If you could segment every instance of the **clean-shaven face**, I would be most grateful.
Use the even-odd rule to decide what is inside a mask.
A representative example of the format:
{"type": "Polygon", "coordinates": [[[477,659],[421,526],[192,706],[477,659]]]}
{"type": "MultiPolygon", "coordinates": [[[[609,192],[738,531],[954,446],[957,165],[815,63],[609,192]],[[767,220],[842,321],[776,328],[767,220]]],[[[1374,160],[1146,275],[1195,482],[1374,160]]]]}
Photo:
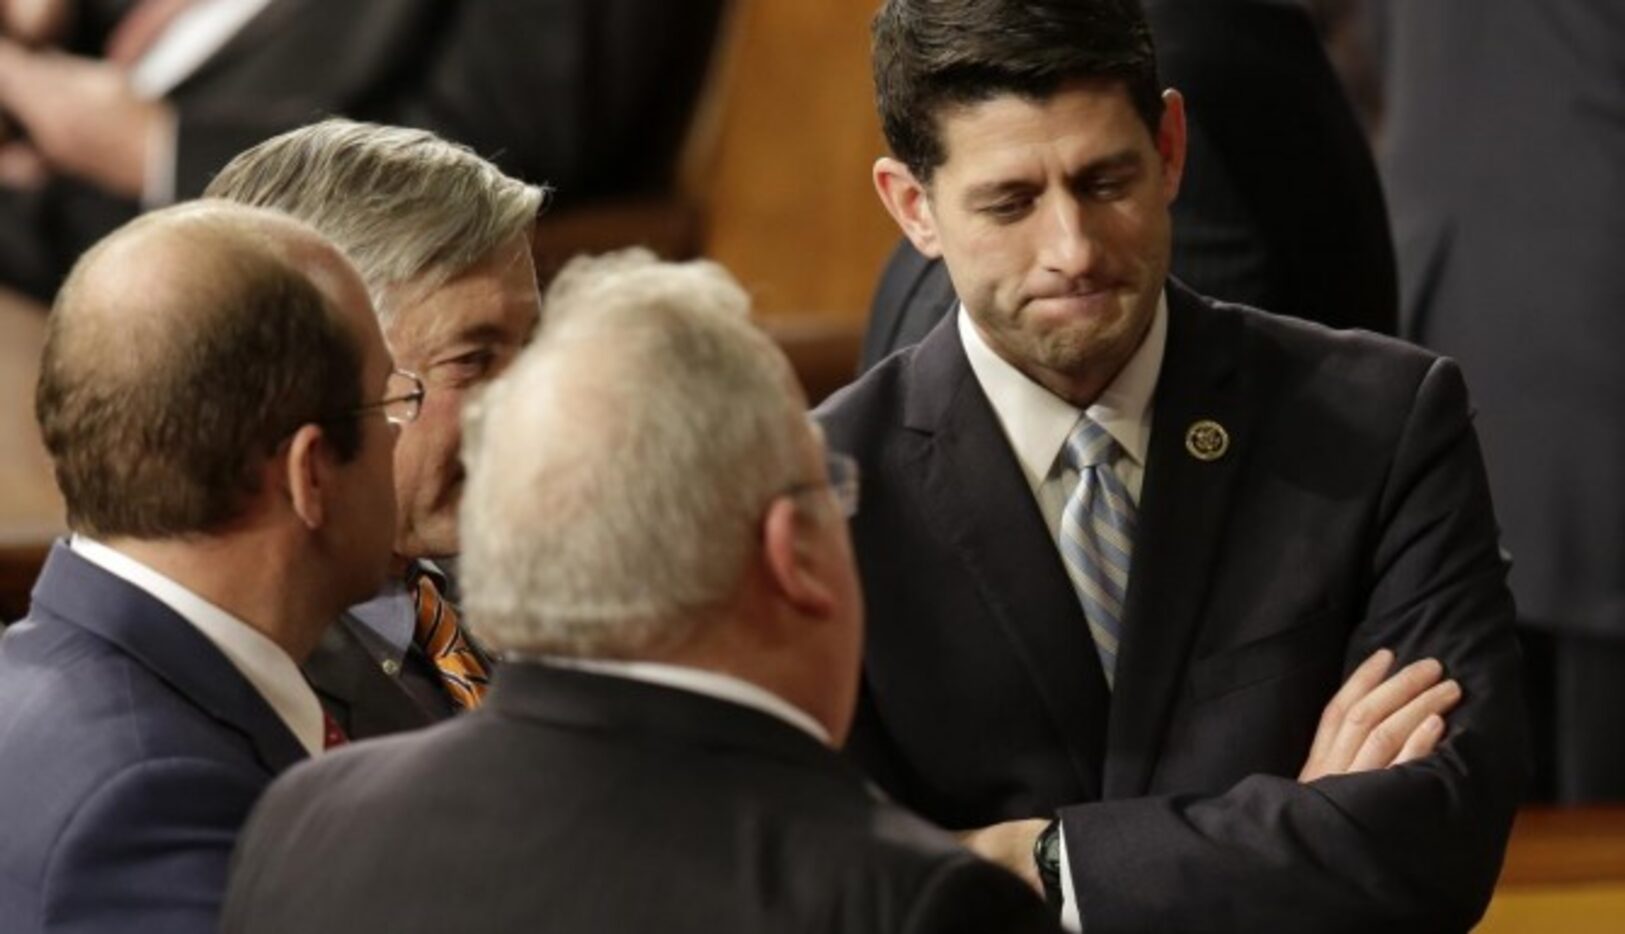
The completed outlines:
{"type": "Polygon", "coordinates": [[[1120,83],[1095,81],[1069,84],[1042,101],[1010,94],[944,110],[938,119],[946,158],[927,187],[925,217],[960,298],[992,349],[1046,387],[1084,383],[1099,391],[1130,357],[1149,327],[1168,271],[1171,242],[1170,205],[1177,191],[1183,159],[1183,112],[1178,96],[1171,93],[1159,133],[1152,136],[1120,83]]]}

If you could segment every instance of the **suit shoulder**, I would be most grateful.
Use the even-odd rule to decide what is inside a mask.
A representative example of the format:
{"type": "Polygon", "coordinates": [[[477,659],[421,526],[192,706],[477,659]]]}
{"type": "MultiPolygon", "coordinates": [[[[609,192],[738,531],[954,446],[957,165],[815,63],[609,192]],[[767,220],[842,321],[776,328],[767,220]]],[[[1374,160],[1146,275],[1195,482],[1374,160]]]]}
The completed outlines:
{"type": "Polygon", "coordinates": [[[1277,314],[1242,305],[1214,301],[1208,306],[1214,313],[1234,317],[1252,340],[1276,347],[1282,353],[1333,364],[1344,362],[1353,367],[1362,364],[1403,368],[1424,372],[1441,358],[1434,352],[1391,336],[1360,329],[1336,329],[1320,323],[1287,315],[1277,314]]]}
{"type": "Polygon", "coordinates": [[[917,345],[894,352],[854,381],[831,395],[813,411],[814,416],[821,424],[831,445],[842,450],[853,450],[855,442],[895,423],[900,416],[909,376],[909,368],[917,350],[917,345]]]}
{"type": "Polygon", "coordinates": [[[14,626],[0,645],[0,761],[32,764],[29,768],[0,768],[0,815],[22,806],[15,820],[32,823],[49,820],[56,810],[71,811],[105,784],[143,764],[157,761],[212,762],[251,771],[260,769],[248,739],[225,726],[136,659],[92,634],[51,620],[29,619],[14,626]]]}
{"type": "Polygon", "coordinates": [[[1408,411],[1430,377],[1461,383],[1460,369],[1453,360],[1397,338],[1357,329],[1340,330],[1298,318],[1274,314],[1249,307],[1215,302],[1209,307],[1217,315],[1232,319],[1241,330],[1247,363],[1262,379],[1277,380],[1300,401],[1320,400],[1336,408],[1355,406],[1372,413],[1408,411]]]}

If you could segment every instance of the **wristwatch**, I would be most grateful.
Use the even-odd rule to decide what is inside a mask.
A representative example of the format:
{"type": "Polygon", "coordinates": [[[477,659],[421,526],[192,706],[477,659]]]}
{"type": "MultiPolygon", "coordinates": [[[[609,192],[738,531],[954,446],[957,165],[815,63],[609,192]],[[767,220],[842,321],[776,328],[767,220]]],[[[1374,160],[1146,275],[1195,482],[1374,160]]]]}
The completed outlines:
{"type": "Polygon", "coordinates": [[[1061,873],[1061,841],[1060,824],[1058,820],[1052,820],[1039,834],[1034,842],[1033,855],[1038,875],[1042,883],[1046,901],[1053,907],[1058,909],[1063,900],[1061,873]]]}

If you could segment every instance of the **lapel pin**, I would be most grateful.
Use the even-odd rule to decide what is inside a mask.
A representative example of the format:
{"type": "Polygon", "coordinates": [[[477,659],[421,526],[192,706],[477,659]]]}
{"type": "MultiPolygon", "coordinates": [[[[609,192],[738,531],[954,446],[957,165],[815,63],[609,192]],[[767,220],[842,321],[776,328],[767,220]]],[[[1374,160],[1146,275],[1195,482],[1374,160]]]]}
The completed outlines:
{"type": "Polygon", "coordinates": [[[1190,455],[1200,461],[1209,462],[1218,460],[1227,454],[1230,441],[1229,436],[1225,428],[1214,420],[1203,419],[1195,422],[1188,428],[1185,440],[1185,446],[1190,455]]]}

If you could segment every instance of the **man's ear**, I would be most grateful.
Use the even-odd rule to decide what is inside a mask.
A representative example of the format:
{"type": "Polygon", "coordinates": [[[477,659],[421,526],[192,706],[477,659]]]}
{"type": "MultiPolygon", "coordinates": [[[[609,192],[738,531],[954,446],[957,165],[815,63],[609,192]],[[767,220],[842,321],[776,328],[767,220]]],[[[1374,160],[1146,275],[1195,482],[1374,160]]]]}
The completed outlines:
{"type": "Polygon", "coordinates": [[[319,529],[325,522],[327,498],[332,495],[334,477],[332,472],[333,454],[329,440],[320,425],[307,423],[299,428],[291,437],[284,466],[285,479],[292,508],[306,527],[312,531],[319,529]]]}
{"type": "Polygon", "coordinates": [[[1188,139],[1183,97],[1177,90],[1169,89],[1163,95],[1164,108],[1157,136],[1157,147],[1163,163],[1164,202],[1171,204],[1177,196],[1181,184],[1186,161],[1188,139]]]}
{"type": "Polygon", "coordinates": [[[786,600],[806,614],[820,617],[832,614],[836,606],[836,593],[824,579],[808,525],[815,520],[805,514],[791,496],[780,496],[770,504],[763,522],[763,557],[774,586],[786,600]]]}
{"type": "Polygon", "coordinates": [[[890,157],[881,157],[873,166],[873,180],[881,202],[917,250],[927,257],[935,258],[941,255],[941,248],[937,233],[937,227],[927,189],[901,161],[890,157]]]}

